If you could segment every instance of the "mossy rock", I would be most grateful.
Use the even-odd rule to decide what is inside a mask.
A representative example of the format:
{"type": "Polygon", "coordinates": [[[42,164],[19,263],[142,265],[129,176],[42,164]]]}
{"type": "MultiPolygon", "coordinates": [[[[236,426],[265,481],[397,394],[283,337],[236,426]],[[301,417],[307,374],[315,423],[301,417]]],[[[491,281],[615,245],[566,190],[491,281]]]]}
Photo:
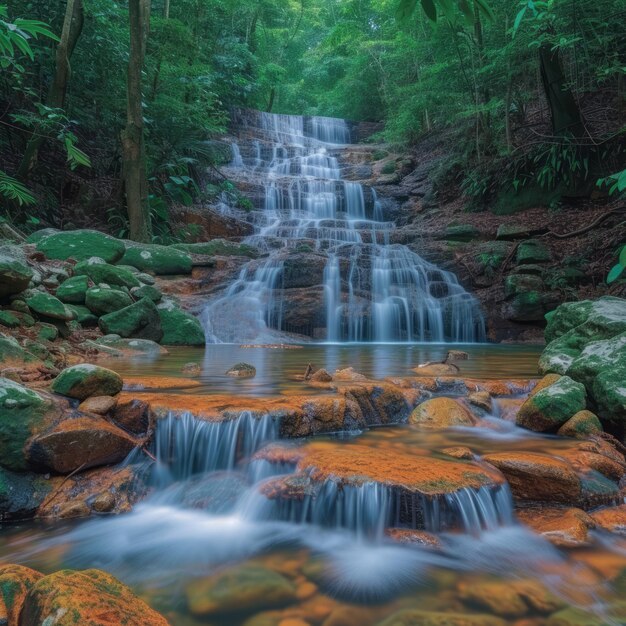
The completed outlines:
{"type": "Polygon", "coordinates": [[[121,392],[123,385],[122,378],[114,371],[92,364],[81,364],[64,369],[53,382],[51,388],[55,393],[80,400],[93,396],[113,396],[121,392]]]}
{"type": "Polygon", "coordinates": [[[543,322],[545,314],[551,305],[551,301],[548,301],[548,296],[541,292],[533,290],[519,293],[511,298],[503,307],[503,318],[517,322],[543,322]]]}
{"type": "Polygon", "coordinates": [[[566,376],[562,376],[554,383],[531,395],[523,404],[517,414],[516,419],[516,425],[538,432],[554,432],[573,416],[586,408],[586,391],[583,385],[566,376]]]}
{"type": "Polygon", "coordinates": [[[444,239],[448,241],[459,242],[468,242],[479,238],[480,234],[477,228],[469,224],[459,224],[457,225],[449,225],[442,234],[438,236],[438,239],[444,239]]]}
{"type": "Polygon", "coordinates": [[[12,337],[0,334],[0,369],[16,367],[30,369],[42,365],[41,361],[37,357],[21,347],[19,343],[12,337]]]}
{"type": "Polygon", "coordinates": [[[545,331],[545,338],[548,343],[561,336],[576,327],[584,323],[589,317],[592,311],[594,305],[592,301],[587,300],[565,303],[560,305],[549,318],[545,331]]]}
{"type": "Polygon", "coordinates": [[[48,348],[43,344],[37,341],[28,338],[24,340],[24,349],[30,353],[34,355],[43,361],[47,361],[50,357],[50,352],[48,348]]]}
{"type": "MultiPolygon", "coordinates": [[[[41,341],[55,341],[59,335],[59,331],[57,327],[51,324],[43,322],[38,323],[37,338],[41,341]]],[[[74,314],[78,316],[78,313],[74,309],[77,307],[70,307],[70,310],[73,310],[74,314]]]]}
{"type": "Polygon", "coordinates": [[[530,234],[530,229],[526,226],[514,224],[500,224],[497,230],[496,237],[497,240],[505,240],[507,241],[519,239],[526,239],[530,234]]]}
{"type": "Polygon", "coordinates": [[[526,274],[519,273],[508,275],[505,280],[504,291],[505,299],[510,299],[523,293],[532,292],[540,292],[543,290],[544,286],[543,280],[538,276],[533,274],[526,274]]]}
{"type": "Polygon", "coordinates": [[[549,262],[552,257],[548,248],[541,241],[534,239],[521,242],[518,247],[516,257],[517,264],[529,264],[549,262]]]}
{"type": "Polygon", "coordinates": [[[79,263],[75,266],[74,271],[75,275],[88,276],[95,284],[106,284],[112,286],[124,287],[130,289],[141,285],[140,281],[133,273],[126,269],[106,263],[96,257],[79,263]]]}
{"type": "Polygon", "coordinates": [[[58,232],[45,236],[38,241],[36,245],[37,249],[51,259],[65,260],[71,258],[81,261],[94,257],[102,258],[106,263],[114,263],[121,259],[125,251],[125,247],[123,242],[110,236],[95,230],[73,230],[75,231],[58,232]]]}
{"type": "Polygon", "coordinates": [[[140,244],[132,242],[126,242],[126,251],[120,263],[130,265],[142,271],[148,271],[158,275],[190,274],[192,270],[192,261],[190,256],[185,252],[169,246],[164,246],[156,244],[140,244]]]}
{"type": "Polygon", "coordinates": [[[75,275],[62,283],[56,291],[56,297],[63,302],[67,304],[84,304],[86,292],[89,287],[87,275],[75,275]]]}
{"type": "Polygon", "coordinates": [[[603,429],[600,421],[596,415],[590,411],[586,410],[582,410],[575,414],[560,427],[557,434],[561,436],[584,439],[592,435],[602,433],[603,429]]]}
{"type": "Polygon", "coordinates": [[[246,244],[232,242],[222,239],[215,239],[208,242],[175,244],[170,247],[193,254],[212,256],[242,256],[252,258],[258,257],[258,250],[255,248],[246,244]]]}
{"type": "Polygon", "coordinates": [[[0,310],[0,326],[3,326],[7,328],[15,328],[20,326],[20,318],[13,312],[6,310],[0,310]]]}
{"type": "Polygon", "coordinates": [[[602,417],[610,421],[626,421],[626,366],[622,365],[614,368],[609,368],[600,372],[594,381],[592,389],[594,399],[598,407],[598,411],[602,417]]]}
{"type": "Polygon", "coordinates": [[[76,321],[83,327],[87,328],[94,327],[98,325],[98,316],[93,314],[90,309],[83,305],[75,305],[67,304],[68,308],[74,313],[76,321]]]}
{"type": "Polygon", "coordinates": [[[156,303],[160,302],[163,295],[160,289],[152,285],[141,285],[143,286],[131,289],[131,295],[136,299],[140,299],[146,297],[156,303]]]}
{"type": "Polygon", "coordinates": [[[572,362],[567,372],[570,377],[584,384],[587,389],[591,389],[595,379],[601,371],[617,368],[626,368],[626,332],[608,339],[587,343],[581,352],[572,362]]]}
{"type": "Polygon", "coordinates": [[[27,299],[27,303],[30,309],[38,315],[57,320],[66,321],[73,319],[74,315],[59,299],[45,292],[38,292],[27,299]]]}
{"type": "Polygon", "coordinates": [[[104,348],[108,348],[119,352],[119,356],[138,354],[154,356],[167,354],[167,350],[156,342],[145,339],[133,339],[123,338],[118,335],[106,335],[96,340],[96,344],[101,344],[104,348]]]}
{"type": "Polygon", "coordinates": [[[127,292],[117,289],[102,287],[92,287],[86,291],[85,306],[98,317],[124,308],[131,305],[134,301],[127,292]]]}
{"type": "Polygon", "coordinates": [[[12,564],[0,565],[0,605],[4,604],[8,621],[8,626],[16,626],[24,623],[21,619],[21,615],[24,603],[28,593],[38,580],[42,578],[43,574],[24,566],[12,564]]]}
{"type": "Polygon", "coordinates": [[[194,316],[175,307],[170,303],[166,303],[158,308],[158,313],[160,317],[163,336],[160,342],[164,345],[175,345],[204,346],[206,342],[204,330],[198,319],[194,316]]]}
{"type": "Polygon", "coordinates": [[[115,334],[125,338],[140,338],[160,342],[163,336],[160,316],[155,304],[147,297],[142,299],[120,310],[103,316],[99,321],[99,326],[104,334],[115,334]]]}
{"type": "Polygon", "coordinates": [[[0,246],[0,297],[4,297],[20,293],[27,288],[33,276],[33,272],[30,267],[26,264],[23,251],[18,246],[8,245],[0,246]]]}

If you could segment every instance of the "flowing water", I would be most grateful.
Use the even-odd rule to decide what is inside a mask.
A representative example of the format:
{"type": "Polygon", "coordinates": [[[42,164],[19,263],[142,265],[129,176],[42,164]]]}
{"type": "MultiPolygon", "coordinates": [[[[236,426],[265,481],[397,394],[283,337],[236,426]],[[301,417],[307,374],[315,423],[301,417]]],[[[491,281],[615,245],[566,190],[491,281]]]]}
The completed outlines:
{"type": "MultiPolygon", "coordinates": [[[[519,621],[514,608],[505,620],[490,622],[496,609],[469,598],[467,590],[495,583],[488,595],[495,601],[509,588],[537,583],[555,595],[548,613],[560,606],[582,607],[576,624],[621,624],[620,619],[611,617],[610,607],[623,591],[622,582],[607,582],[607,573],[626,568],[626,544],[598,533],[596,546],[572,551],[561,551],[516,522],[511,494],[506,485],[465,488],[435,497],[410,494],[388,484],[365,479],[345,484],[332,474],[316,486],[306,485],[300,498],[285,500],[268,498],[268,487],[284,479],[297,489],[305,478],[297,473],[291,452],[311,442],[280,441],[278,417],[243,412],[220,424],[199,420],[190,414],[161,418],[149,456],[137,453],[128,459],[139,479],[151,485],[149,496],[129,514],[45,526],[23,525],[5,526],[0,538],[0,552],[4,561],[25,563],[47,572],[64,567],[105,569],[132,586],[176,626],[305,626],[441,624],[561,626],[533,608],[534,621],[519,621]],[[264,609],[262,596],[248,605],[235,569],[243,564],[285,576],[295,595],[273,611],[264,609]],[[239,611],[201,616],[196,601],[209,593],[202,585],[207,576],[235,571],[215,593],[221,598],[233,596],[239,611]],[[390,527],[400,533],[421,528],[435,536],[438,545],[402,544],[388,538],[390,527]],[[383,622],[400,611],[455,612],[457,621],[431,622],[415,616],[407,621],[383,622]],[[282,448],[282,456],[271,453],[282,448]]],[[[478,427],[428,432],[405,425],[317,437],[313,445],[336,451],[338,460],[354,449],[415,455],[438,462],[443,448],[468,446],[479,462],[482,455],[503,450],[523,450],[556,454],[572,445],[569,440],[537,435],[514,427],[495,406],[493,415],[485,415],[478,427]]],[[[263,350],[272,357],[259,366],[259,375],[278,379],[293,369],[299,352],[316,349],[317,361],[337,359],[336,345],[295,350],[263,350]]],[[[117,362],[117,369],[127,372],[139,366],[144,376],[172,374],[195,352],[191,350],[152,361],[117,362]]],[[[381,374],[377,346],[353,346],[352,363],[381,374]]],[[[463,367],[492,370],[505,354],[483,346],[463,367]]],[[[526,374],[537,351],[508,348],[508,371],[526,374]]],[[[224,372],[238,355],[235,347],[222,346],[205,364],[224,372]]],[[[416,362],[404,356],[388,373],[403,374],[416,362]]],[[[191,392],[210,395],[212,376],[204,371],[202,385],[191,392]]],[[[289,392],[290,388],[277,385],[274,393],[289,392]]],[[[247,381],[233,381],[243,389],[247,381]]]]}
{"type": "Polygon", "coordinates": [[[322,256],[325,261],[320,285],[306,285],[319,292],[320,298],[312,303],[322,336],[316,337],[331,342],[425,342],[466,342],[483,341],[485,337],[484,321],[476,300],[460,286],[455,276],[426,261],[405,246],[390,243],[395,224],[384,219],[384,210],[372,187],[342,178],[341,157],[349,150],[350,130],[347,123],[340,119],[272,114],[250,111],[235,125],[239,135],[232,145],[232,161],[228,177],[262,188],[252,211],[246,213],[224,200],[222,211],[254,224],[254,234],[244,240],[267,255],[244,266],[238,278],[208,303],[204,315],[207,339],[215,343],[270,342],[303,340],[289,335],[284,313],[291,297],[286,273],[287,266],[312,264],[322,256]]]}

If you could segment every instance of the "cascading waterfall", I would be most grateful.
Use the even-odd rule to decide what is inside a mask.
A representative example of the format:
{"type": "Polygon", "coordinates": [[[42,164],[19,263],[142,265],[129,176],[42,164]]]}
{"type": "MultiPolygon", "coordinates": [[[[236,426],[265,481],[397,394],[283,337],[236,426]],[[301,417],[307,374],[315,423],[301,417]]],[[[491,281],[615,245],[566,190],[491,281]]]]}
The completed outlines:
{"type": "Polygon", "coordinates": [[[248,112],[241,124],[239,141],[232,143],[231,179],[260,180],[264,189],[255,209],[247,215],[232,207],[226,209],[253,224],[255,232],[245,240],[268,254],[266,258],[249,262],[234,282],[207,304],[204,317],[208,341],[214,342],[249,342],[290,341],[282,313],[284,300],[289,297],[283,283],[285,261],[292,255],[308,249],[327,256],[320,292],[325,300],[317,307],[325,319],[326,339],[332,342],[414,342],[471,342],[485,340],[484,322],[476,300],[460,286],[455,276],[424,260],[405,246],[389,243],[395,224],[384,220],[384,211],[373,188],[342,178],[339,158],[350,142],[350,126],[341,119],[248,112]]]}

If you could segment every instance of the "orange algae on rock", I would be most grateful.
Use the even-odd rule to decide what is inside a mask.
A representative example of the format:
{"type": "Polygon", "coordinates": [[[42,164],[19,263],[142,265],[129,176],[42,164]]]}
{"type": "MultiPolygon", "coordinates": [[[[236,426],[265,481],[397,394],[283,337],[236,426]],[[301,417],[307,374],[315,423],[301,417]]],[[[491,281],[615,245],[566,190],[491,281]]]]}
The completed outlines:
{"type": "Polygon", "coordinates": [[[542,535],[557,546],[572,547],[586,544],[588,540],[588,531],[595,527],[595,521],[586,513],[580,509],[572,507],[563,508],[557,507],[532,507],[530,508],[517,510],[517,515],[520,521],[528,526],[535,532],[542,535]]]}
{"type": "MultiPolygon", "coordinates": [[[[20,616],[27,594],[37,581],[44,575],[25,566],[11,564],[0,566],[0,604],[4,605],[8,626],[19,626],[20,622],[20,616]]],[[[0,609],[0,616],[2,612],[0,609]]]]}
{"type": "Polygon", "coordinates": [[[186,377],[164,376],[126,376],[124,379],[124,385],[123,389],[127,391],[132,390],[187,389],[200,387],[203,384],[199,381],[186,377]]]}

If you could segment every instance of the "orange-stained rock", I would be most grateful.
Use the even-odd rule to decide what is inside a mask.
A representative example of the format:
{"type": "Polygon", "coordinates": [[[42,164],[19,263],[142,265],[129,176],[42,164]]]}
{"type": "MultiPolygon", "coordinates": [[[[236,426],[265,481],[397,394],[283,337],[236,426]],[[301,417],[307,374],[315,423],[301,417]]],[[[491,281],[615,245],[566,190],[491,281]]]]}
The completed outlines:
{"type": "Polygon", "coordinates": [[[435,535],[424,531],[400,528],[389,528],[385,530],[385,535],[398,543],[407,544],[418,545],[426,547],[437,548],[441,545],[439,538],[435,535]]]}
{"type": "Polygon", "coordinates": [[[416,407],[409,417],[409,423],[416,425],[422,428],[433,429],[442,429],[457,426],[472,426],[474,422],[471,412],[462,405],[455,399],[443,397],[438,397],[426,401],[416,407]]]}
{"type": "Polygon", "coordinates": [[[144,435],[153,429],[155,416],[152,411],[150,404],[142,400],[136,399],[124,399],[124,401],[118,403],[111,416],[112,421],[126,431],[134,435],[144,435]]]}
{"type": "Polygon", "coordinates": [[[78,407],[80,411],[100,415],[106,415],[117,405],[117,398],[112,396],[93,396],[82,402],[78,407]]]}
{"type": "Polygon", "coordinates": [[[29,591],[33,587],[37,581],[43,577],[43,574],[24,566],[11,564],[9,565],[0,565],[0,598],[1,602],[4,606],[8,626],[20,626],[20,616],[24,602],[29,591]]]}
{"type": "Polygon", "coordinates": [[[110,575],[99,570],[92,569],[83,571],[63,570],[41,578],[31,588],[26,597],[21,620],[22,624],[53,624],[57,626],[110,626],[116,625],[133,626],[168,626],[168,622],[139,598],[127,587],[110,575]]]}
{"type": "Polygon", "coordinates": [[[586,544],[588,540],[588,531],[596,526],[593,519],[581,509],[570,507],[566,508],[554,507],[531,507],[517,510],[517,516],[520,521],[531,528],[535,532],[540,534],[557,546],[572,547],[586,544]]]}
{"type": "Polygon", "coordinates": [[[501,419],[511,422],[515,422],[516,416],[524,402],[524,398],[498,398],[494,403],[501,419]]]}
{"type": "Polygon", "coordinates": [[[483,460],[499,469],[506,478],[516,499],[522,500],[569,504],[576,504],[581,498],[581,483],[570,463],[547,454],[532,452],[512,451],[485,455],[483,460]]]}
{"type": "Polygon", "coordinates": [[[553,373],[552,374],[548,374],[538,381],[536,385],[532,389],[529,396],[533,396],[540,391],[548,387],[558,381],[562,375],[553,373]]]}
{"type": "Polygon", "coordinates": [[[124,390],[144,390],[177,389],[189,389],[199,387],[203,384],[199,381],[186,377],[162,376],[149,376],[145,377],[141,376],[124,377],[124,390]]]}
{"type": "Polygon", "coordinates": [[[457,376],[460,370],[458,366],[450,363],[426,363],[412,369],[412,371],[419,375],[428,376],[457,376]]]}
{"type": "Polygon", "coordinates": [[[582,410],[575,414],[560,427],[556,434],[562,436],[583,439],[594,434],[601,433],[603,429],[598,417],[590,411],[586,410],[582,410]]]}
{"type": "Polygon", "coordinates": [[[311,382],[324,383],[332,382],[333,378],[325,369],[322,368],[317,370],[311,375],[309,379],[311,382]]]}
{"type": "Polygon", "coordinates": [[[459,459],[472,460],[474,459],[474,455],[470,448],[463,446],[456,446],[454,447],[448,447],[441,450],[442,453],[455,458],[459,459]]]}
{"type": "Polygon", "coordinates": [[[307,599],[311,597],[317,593],[317,585],[309,581],[307,581],[297,586],[296,591],[296,598],[299,600],[303,600],[307,599]]]}
{"type": "Polygon", "coordinates": [[[595,511],[589,514],[598,527],[613,533],[626,536],[626,504],[612,507],[606,507],[595,511]]]}
{"type": "Polygon", "coordinates": [[[475,391],[477,392],[470,393],[468,397],[468,401],[472,404],[479,407],[488,412],[492,412],[492,402],[491,395],[486,391],[475,391]]]}
{"type": "Polygon", "coordinates": [[[569,460],[574,468],[581,471],[590,470],[595,470],[617,483],[619,482],[626,472],[626,464],[623,460],[621,463],[604,455],[594,452],[577,449],[570,449],[572,450],[560,451],[560,456],[569,460]]]}
{"type": "Polygon", "coordinates": [[[367,380],[366,376],[360,373],[355,371],[353,367],[348,367],[348,368],[336,370],[333,376],[333,381],[348,382],[358,382],[367,380]]]}

